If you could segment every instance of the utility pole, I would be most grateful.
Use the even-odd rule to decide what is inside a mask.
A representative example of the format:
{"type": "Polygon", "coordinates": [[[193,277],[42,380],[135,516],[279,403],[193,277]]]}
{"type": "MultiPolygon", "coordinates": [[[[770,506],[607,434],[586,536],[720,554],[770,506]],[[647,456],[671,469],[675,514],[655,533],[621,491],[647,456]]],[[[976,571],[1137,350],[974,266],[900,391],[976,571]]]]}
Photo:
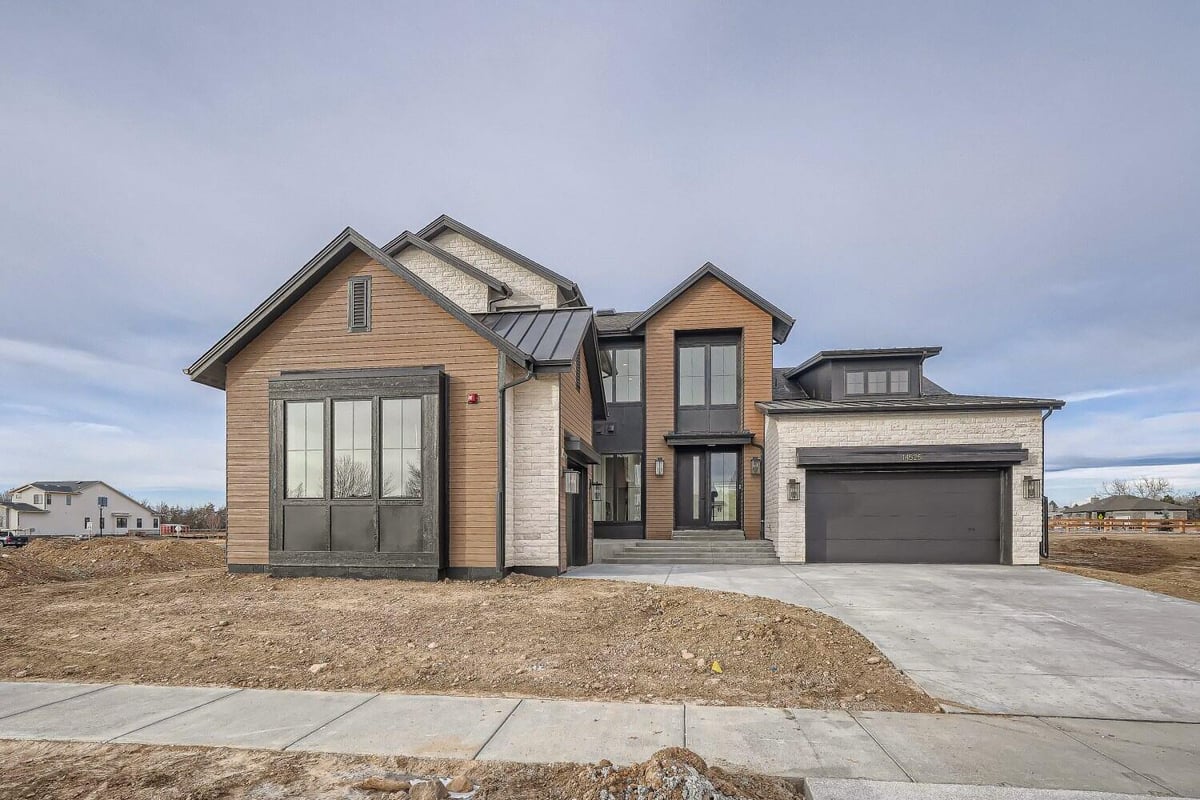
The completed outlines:
{"type": "Polygon", "coordinates": [[[104,535],[104,509],[108,504],[108,496],[98,496],[99,520],[99,534],[102,538],[104,535]]]}

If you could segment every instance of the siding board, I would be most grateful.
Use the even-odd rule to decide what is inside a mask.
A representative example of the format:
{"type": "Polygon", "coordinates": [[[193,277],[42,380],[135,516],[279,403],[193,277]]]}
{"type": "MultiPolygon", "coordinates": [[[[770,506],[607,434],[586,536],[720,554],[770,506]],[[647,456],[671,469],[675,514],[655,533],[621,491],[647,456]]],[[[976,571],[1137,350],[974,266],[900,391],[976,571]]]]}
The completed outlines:
{"type": "Polygon", "coordinates": [[[284,371],[443,365],[449,379],[449,418],[450,566],[495,566],[496,427],[497,423],[497,352],[495,347],[387,269],[360,252],[352,254],[228,363],[226,383],[227,423],[227,488],[229,512],[228,559],[231,564],[266,564],[268,557],[269,474],[267,381],[284,371]],[[347,284],[350,276],[372,276],[372,330],[365,333],[346,332],[347,284]],[[465,398],[470,391],[479,393],[478,405],[466,405],[465,398]]]}

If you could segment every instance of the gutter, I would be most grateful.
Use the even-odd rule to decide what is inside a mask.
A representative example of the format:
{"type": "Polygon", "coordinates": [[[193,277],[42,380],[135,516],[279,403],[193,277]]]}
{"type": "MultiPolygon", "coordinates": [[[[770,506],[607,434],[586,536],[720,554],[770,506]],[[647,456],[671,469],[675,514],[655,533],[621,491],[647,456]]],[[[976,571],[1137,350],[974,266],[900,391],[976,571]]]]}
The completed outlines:
{"type": "Polygon", "coordinates": [[[1042,501],[1042,535],[1039,553],[1042,558],[1049,558],[1050,554],[1048,528],[1048,514],[1045,496],[1046,491],[1045,476],[1045,422],[1051,416],[1055,409],[1050,407],[1041,417],[1042,425],[1042,447],[1041,470],[1041,484],[1043,492],[1042,501]]]}
{"type": "Polygon", "coordinates": [[[527,367],[525,375],[510,382],[505,382],[506,369],[508,357],[501,351],[498,361],[498,415],[497,432],[498,474],[496,500],[496,548],[497,570],[502,577],[505,569],[506,519],[506,432],[505,428],[507,391],[534,378],[534,371],[527,367]]]}

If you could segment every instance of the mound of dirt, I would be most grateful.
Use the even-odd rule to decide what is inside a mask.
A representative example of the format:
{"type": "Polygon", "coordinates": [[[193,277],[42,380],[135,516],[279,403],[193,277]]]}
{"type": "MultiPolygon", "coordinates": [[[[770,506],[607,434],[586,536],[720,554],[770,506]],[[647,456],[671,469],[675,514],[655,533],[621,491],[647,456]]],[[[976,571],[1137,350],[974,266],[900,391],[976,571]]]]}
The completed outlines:
{"type": "Polygon", "coordinates": [[[1111,533],[1101,534],[1066,534],[1056,533],[1051,535],[1051,557],[1043,565],[1083,576],[1122,584],[1200,602],[1200,535],[1188,534],[1111,533]]]}
{"type": "Polygon", "coordinates": [[[20,765],[20,769],[0,770],[0,797],[25,799],[102,797],[106,800],[164,800],[170,798],[205,800],[282,800],[289,797],[322,800],[414,800],[419,796],[445,796],[444,792],[406,791],[399,787],[460,776],[459,782],[449,781],[451,797],[482,800],[798,800],[801,792],[786,780],[709,768],[695,753],[680,749],[662,750],[644,763],[618,769],[604,762],[590,766],[575,764],[519,764],[508,762],[464,761],[207,748],[12,741],[0,741],[0,763],[20,765]],[[385,787],[396,791],[380,791],[369,787],[385,787]]]}
{"type": "Polygon", "coordinates": [[[0,587],[168,572],[180,570],[224,566],[224,557],[221,545],[206,541],[154,540],[121,537],[85,539],[35,539],[23,548],[0,551],[0,587]]]}

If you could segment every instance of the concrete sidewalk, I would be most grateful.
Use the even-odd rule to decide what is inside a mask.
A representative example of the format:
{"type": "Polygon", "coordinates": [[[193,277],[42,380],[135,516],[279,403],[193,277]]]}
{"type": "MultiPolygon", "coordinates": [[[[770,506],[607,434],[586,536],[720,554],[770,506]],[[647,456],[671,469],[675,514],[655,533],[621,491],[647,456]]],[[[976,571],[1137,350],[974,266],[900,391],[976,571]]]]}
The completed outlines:
{"type": "Polygon", "coordinates": [[[664,746],[687,746],[714,764],[789,777],[847,778],[938,784],[1000,785],[1154,795],[1200,796],[1200,724],[998,716],[836,712],[809,710],[329,692],[88,684],[0,683],[0,738],[229,747],[530,762],[594,762],[605,757],[619,764],[642,760],[664,746]]]}

